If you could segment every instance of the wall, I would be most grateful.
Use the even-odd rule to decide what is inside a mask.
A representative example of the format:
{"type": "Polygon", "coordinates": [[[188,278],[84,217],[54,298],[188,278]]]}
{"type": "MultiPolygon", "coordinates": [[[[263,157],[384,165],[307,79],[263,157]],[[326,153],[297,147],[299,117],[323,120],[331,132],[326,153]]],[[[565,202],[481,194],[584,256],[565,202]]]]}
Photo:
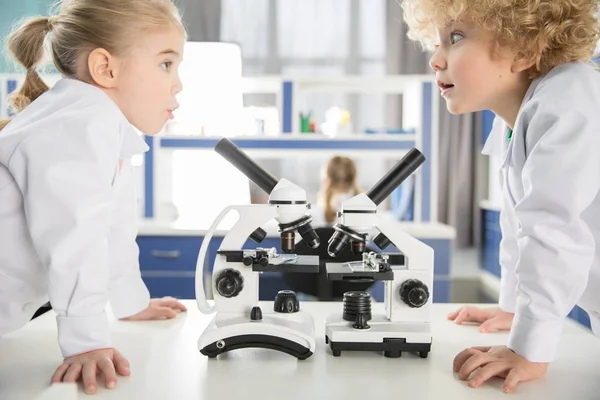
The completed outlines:
{"type": "Polygon", "coordinates": [[[6,37],[14,26],[18,24],[19,20],[28,16],[41,15],[48,15],[48,10],[55,1],[49,0],[0,0],[0,35],[1,39],[0,56],[0,72],[14,72],[15,68],[14,63],[11,59],[6,49],[6,37]]]}

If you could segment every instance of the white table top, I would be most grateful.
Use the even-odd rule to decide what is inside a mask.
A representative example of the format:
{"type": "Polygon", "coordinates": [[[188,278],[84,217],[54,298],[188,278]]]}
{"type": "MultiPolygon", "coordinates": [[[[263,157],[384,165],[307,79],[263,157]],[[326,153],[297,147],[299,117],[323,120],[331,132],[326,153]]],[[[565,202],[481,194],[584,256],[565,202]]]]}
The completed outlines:
{"type": "MultiPolygon", "coordinates": [[[[316,323],[317,345],[316,353],[305,361],[299,361],[287,354],[265,349],[239,349],[210,360],[198,352],[196,341],[213,316],[199,313],[193,301],[185,301],[189,311],[169,321],[129,322],[115,321],[111,328],[115,345],[131,362],[132,376],[119,378],[117,389],[110,391],[100,387],[96,397],[102,399],[259,399],[380,399],[391,398],[430,399],[505,399],[509,398],[536,399],[598,399],[600,395],[600,340],[571,321],[567,323],[560,346],[559,360],[551,364],[547,376],[541,380],[520,385],[512,395],[502,393],[501,380],[496,378],[478,389],[471,389],[452,372],[452,360],[459,351],[469,346],[504,344],[507,337],[506,333],[480,334],[475,326],[458,326],[446,319],[446,314],[458,306],[453,304],[433,304],[433,343],[430,358],[422,359],[407,353],[398,359],[388,359],[376,353],[345,351],[339,358],[333,357],[324,340],[324,321],[328,312],[342,312],[342,303],[326,303],[304,302],[301,306],[314,315],[316,323]]],[[[61,361],[56,339],[55,314],[51,311],[0,340],[0,399],[31,400],[42,394],[48,387],[50,377],[61,361]]],[[[80,387],[79,398],[86,397],[80,387]]]]}

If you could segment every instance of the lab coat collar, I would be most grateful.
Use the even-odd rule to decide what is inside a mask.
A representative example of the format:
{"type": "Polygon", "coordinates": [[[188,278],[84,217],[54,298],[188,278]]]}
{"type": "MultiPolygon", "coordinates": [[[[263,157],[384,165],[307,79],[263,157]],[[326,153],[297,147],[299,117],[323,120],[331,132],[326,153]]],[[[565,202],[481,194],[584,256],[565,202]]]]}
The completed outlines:
{"type": "Polygon", "coordinates": [[[126,120],[122,126],[123,140],[120,155],[121,158],[126,158],[143,153],[149,150],[149,147],[146,143],[143,137],[143,134],[137,132],[133,126],[126,120]]]}
{"type": "MultiPolygon", "coordinates": [[[[494,156],[498,156],[502,154],[504,148],[506,133],[507,135],[508,126],[504,120],[497,115],[494,119],[492,128],[485,143],[481,153],[485,155],[494,156]]],[[[517,134],[516,130],[519,125],[519,121],[524,105],[532,98],[535,91],[541,80],[541,78],[536,78],[531,83],[522,101],[514,126],[513,138],[517,134]]]]}
{"type": "Polygon", "coordinates": [[[67,90],[77,91],[79,95],[97,96],[99,99],[103,97],[114,105],[115,112],[118,112],[122,120],[121,131],[122,139],[120,153],[120,158],[124,159],[139,154],[144,153],[150,149],[143,138],[143,134],[139,132],[133,127],[122,113],[118,107],[113,101],[105,92],[98,88],[85,82],[75,79],[64,77],[54,85],[54,90],[60,91],[67,90]]]}

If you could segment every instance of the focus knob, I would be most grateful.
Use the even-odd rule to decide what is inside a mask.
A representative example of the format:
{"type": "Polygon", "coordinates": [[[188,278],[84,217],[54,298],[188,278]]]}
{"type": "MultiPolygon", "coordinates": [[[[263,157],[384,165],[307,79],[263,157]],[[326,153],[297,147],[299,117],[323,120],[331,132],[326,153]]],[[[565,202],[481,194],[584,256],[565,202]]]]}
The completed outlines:
{"type": "Polygon", "coordinates": [[[274,311],[281,313],[294,313],[299,311],[299,303],[297,298],[295,292],[288,290],[280,290],[276,296],[274,303],[274,311]]]}
{"type": "Polygon", "coordinates": [[[424,283],[419,280],[415,279],[410,279],[403,282],[401,285],[399,290],[402,301],[412,308],[417,308],[421,307],[426,304],[429,298],[429,292],[428,288],[424,283]]]}
{"type": "Polygon", "coordinates": [[[232,269],[226,269],[220,273],[216,280],[216,288],[218,293],[222,296],[228,298],[235,297],[243,290],[244,280],[239,271],[232,269]]]}

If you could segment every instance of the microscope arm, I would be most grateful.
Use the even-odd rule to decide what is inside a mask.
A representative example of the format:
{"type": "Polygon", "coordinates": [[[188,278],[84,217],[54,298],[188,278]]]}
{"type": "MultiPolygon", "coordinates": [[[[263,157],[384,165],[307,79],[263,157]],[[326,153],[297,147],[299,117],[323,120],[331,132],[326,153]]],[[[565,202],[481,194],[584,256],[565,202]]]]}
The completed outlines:
{"type": "Polygon", "coordinates": [[[215,306],[208,303],[204,289],[204,268],[206,255],[209,247],[210,242],[219,224],[222,220],[230,211],[234,210],[238,212],[239,218],[231,229],[224,238],[220,247],[228,250],[241,249],[244,244],[252,232],[266,222],[277,216],[277,208],[267,205],[244,205],[240,206],[229,206],[224,209],[214,221],[203,239],[197,260],[196,268],[195,291],[198,309],[203,313],[208,314],[215,311],[215,306]]]}
{"type": "Polygon", "coordinates": [[[424,243],[405,232],[400,228],[398,222],[386,218],[382,216],[378,215],[377,227],[403,254],[406,267],[409,270],[433,270],[434,254],[433,249],[424,243]]]}

